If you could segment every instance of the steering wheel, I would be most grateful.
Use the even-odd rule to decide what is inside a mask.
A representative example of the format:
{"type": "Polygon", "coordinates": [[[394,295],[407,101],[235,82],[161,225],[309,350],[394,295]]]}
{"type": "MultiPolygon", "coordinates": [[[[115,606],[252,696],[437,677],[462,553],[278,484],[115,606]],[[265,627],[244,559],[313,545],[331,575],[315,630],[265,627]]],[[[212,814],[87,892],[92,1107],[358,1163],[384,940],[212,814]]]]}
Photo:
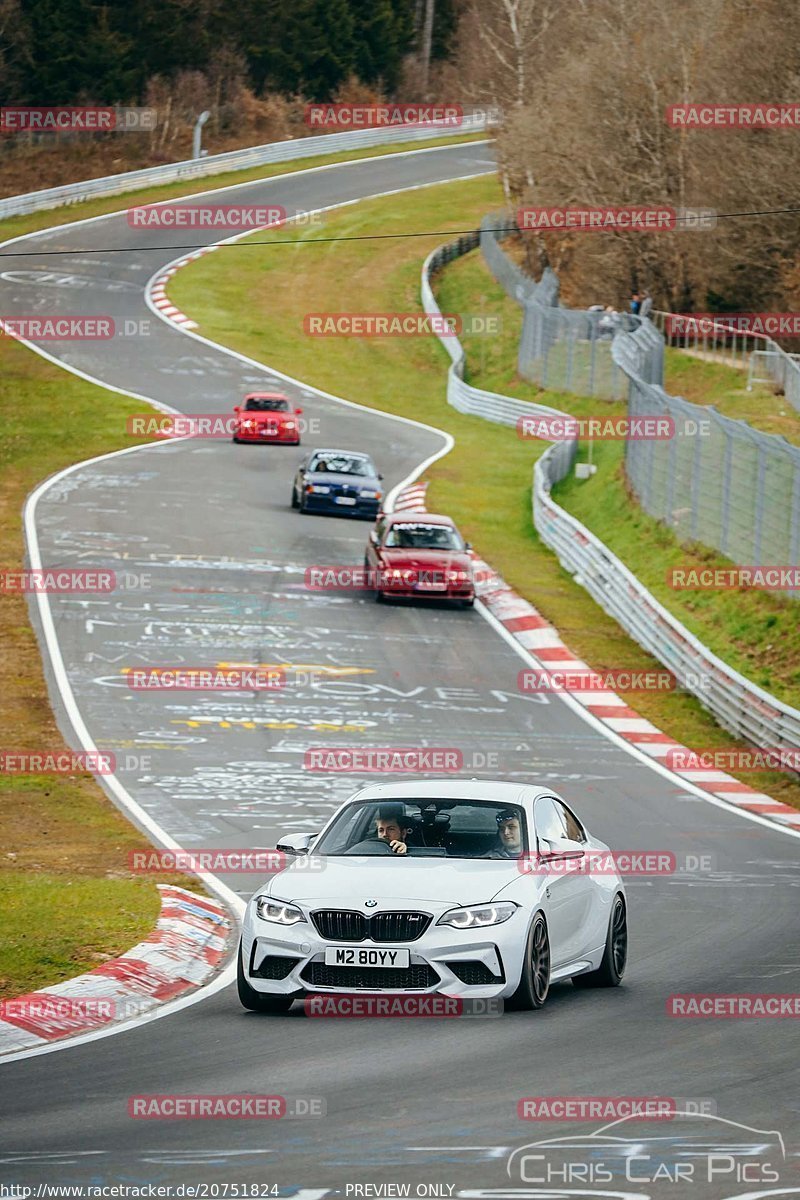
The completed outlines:
{"type": "Polygon", "coordinates": [[[364,855],[368,856],[383,855],[388,855],[393,856],[393,852],[387,842],[376,839],[366,839],[349,848],[345,853],[347,856],[352,855],[364,855]]]}

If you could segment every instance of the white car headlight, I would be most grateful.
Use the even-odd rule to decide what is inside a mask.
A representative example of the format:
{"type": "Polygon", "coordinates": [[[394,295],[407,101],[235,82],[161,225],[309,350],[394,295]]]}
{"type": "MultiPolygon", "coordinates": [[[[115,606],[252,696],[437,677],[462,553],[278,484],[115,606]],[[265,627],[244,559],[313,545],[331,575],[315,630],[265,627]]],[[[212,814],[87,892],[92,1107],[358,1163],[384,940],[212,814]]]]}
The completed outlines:
{"type": "Polygon", "coordinates": [[[324,494],[328,494],[331,490],[329,486],[326,486],[314,484],[310,484],[309,489],[311,492],[324,494]]]}
{"type": "Polygon", "coordinates": [[[367,489],[362,489],[360,492],[360,496],[363,498],[376,499],[381,499],[381,494],[379,491],[367,489]]]}
{"type": "Polygon", "coordinates": [[[472,929],[500,924],[511,918],[519,905],[513,902],[507,901],[495,903],[454,909],[448,911],[439,918],[437,925],[449,925],[457,929],[472,929]]]}
{"type": "Polygon", "coordinates": [[[293,925],[301,922],[305,922],[305,918],[301,910],[295,906],[266,896],[261,896],[256,899],[256,908],[257,914],[261,919],[285,926],[293,925]]]}

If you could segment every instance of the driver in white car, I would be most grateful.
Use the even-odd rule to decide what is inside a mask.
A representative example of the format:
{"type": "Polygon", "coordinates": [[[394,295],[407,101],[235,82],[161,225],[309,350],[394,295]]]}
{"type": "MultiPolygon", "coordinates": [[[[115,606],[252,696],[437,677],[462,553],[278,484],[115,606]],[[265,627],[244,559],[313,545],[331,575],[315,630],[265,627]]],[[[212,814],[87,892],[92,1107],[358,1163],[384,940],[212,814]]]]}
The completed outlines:
{"type": "Polygon", "coordinates": [[[379,840],[387,842],[394,854],[404,855],[407,853],[407,838],[412,826],[406,817],[402,806],[392,806],[379,810],[376,820],[376,833],[379,840]]]}
{"type": "Polygon", "coordinates": [[[514,859],[519,858],[522,852],[522,835],[520,821],[518,815],[512,811],[505,811],[497,814],[498,836],[498,845],[489,853],[488,858],[501,859],[514,859]]]}

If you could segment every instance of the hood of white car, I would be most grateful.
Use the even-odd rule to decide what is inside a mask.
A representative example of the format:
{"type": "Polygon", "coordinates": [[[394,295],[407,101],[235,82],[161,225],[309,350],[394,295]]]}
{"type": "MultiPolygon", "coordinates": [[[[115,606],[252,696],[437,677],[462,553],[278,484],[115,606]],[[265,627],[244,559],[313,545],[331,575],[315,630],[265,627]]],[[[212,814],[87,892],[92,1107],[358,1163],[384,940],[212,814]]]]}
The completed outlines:
{"type": "Polygon", "coordinates": [[[500,889],[519,877],[517,862],[512,860],[450,860],[432,857],[403,859],[385,856],[345,857],[316,857],[312,855],[301,859],[273,877],[266,887],[259,889],[259,894],[268,893],[284,900],[360,909],[368,899],[377,900],[377,911],[387,903],[421,902],[442,903],[455,906],[490,901],[500,889]]]}

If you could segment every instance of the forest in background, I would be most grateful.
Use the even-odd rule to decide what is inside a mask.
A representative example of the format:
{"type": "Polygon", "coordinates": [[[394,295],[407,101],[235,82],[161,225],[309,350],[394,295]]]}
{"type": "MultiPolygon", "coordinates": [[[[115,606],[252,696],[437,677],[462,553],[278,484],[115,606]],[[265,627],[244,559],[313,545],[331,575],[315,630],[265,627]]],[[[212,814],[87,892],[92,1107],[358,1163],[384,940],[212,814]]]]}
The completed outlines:
{"type": "Polygon", "coordinates": [[[500,172],[509,206],[608,206],[629,204],[713,209],[721,215],[714,231],[652,234],[533,233],[524,235],[524,254],[533,275],[550,263],[562,277],[569,302],[613,301],[635,289],[649,288],[659,306],[679,310],[790,309],[800,301],[798,214],[792,210],[800,181],[799,129],[722,131],[672,129],[664,119],[667,106],[682,102],[800,101],[800,61],[794,8],[776,0],[570,0],[295,0],[240,0],[234,8],[217,0],[0,0],[0,77],[6,104],[134,104],[157,108],[159,125],[149,134],[5,136],[0,141],[4,194],[190,156],[193,119],[205,108],[213,114],[204,131],[204,146],[211,152],[311,133],[302,118],[306,101],[433,101],[494,106],[504,113],[497,139],[500,172]]]}

